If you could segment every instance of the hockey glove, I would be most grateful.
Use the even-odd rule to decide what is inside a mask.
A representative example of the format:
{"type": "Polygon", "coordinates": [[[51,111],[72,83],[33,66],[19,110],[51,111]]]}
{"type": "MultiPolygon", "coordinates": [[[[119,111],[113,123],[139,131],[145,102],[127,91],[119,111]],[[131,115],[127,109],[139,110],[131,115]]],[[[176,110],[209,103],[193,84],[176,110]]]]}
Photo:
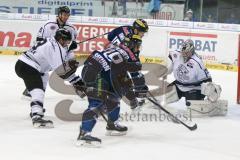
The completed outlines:
{"type": "Polygon", "coordinates": [[[70,77],[75,73],[78,67],[79,63],[79,62],[74,59],[72,59],[70,60],[65,62],[54,71],[58,74],[56,75],[58,75],[62,78],[64,79],[68,79],[70,77]]]}
{"type": "Polygon", "coordinates": [[[76,49],[78,44],[77,43],[76,41],[72,41],[71,45],[69,46],[68,51],[69,52],[76,49]]]}
{"type": "Polygon", "coordinates": [[[83,83],[82,79],[79,79],[77,82],[73,83],[73,87],[74,87],[76,93],[82,98],[86,96],[85,92],[86,88],[84,82],[83,83]]]}
{"type": "Polygon", "coordinates": [[[149,89],[147,85],[145,85],[142,87],[135,88],[135,93],[136,97],[141,98],[146,98],[147,96],[147,92],[148,94],[149,89]]]}

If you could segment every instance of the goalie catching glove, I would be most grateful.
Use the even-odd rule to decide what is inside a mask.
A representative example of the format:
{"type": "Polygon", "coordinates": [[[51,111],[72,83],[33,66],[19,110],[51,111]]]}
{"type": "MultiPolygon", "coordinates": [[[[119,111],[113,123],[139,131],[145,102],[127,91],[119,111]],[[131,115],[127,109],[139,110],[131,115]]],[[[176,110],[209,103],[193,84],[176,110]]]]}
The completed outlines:
{"type": "Polygon", "coordinates": [[[202,83],[201,88],[201,92],[202,94],[207,96],[208,100],[212,102],[216,102],[219,98],[222,90],[220,85],[217,85],[211,82],[205,82],[207,83],[202,83]]]}

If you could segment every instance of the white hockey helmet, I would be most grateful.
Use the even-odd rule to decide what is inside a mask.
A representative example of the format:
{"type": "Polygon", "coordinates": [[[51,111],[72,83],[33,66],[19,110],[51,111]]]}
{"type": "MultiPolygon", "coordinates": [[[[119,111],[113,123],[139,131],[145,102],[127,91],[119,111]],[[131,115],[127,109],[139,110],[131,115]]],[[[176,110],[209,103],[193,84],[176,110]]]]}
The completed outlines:
{"type": "Polygon", "coordinates": [[[185,61],[186,62],[195,52],[194,42],[190,39],[187,39],[186,42],[185,40],[181,46],[180,51],[181,52],[183,57],[185,61]]]}

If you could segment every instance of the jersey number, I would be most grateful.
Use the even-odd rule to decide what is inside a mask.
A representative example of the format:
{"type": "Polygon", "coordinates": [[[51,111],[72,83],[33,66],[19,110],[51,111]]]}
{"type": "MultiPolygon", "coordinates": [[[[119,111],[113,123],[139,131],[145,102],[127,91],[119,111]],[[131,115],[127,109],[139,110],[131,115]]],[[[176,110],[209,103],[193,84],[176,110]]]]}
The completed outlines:
{"type": "Polygon", "coordinates": [[[35,54],[38,47],[41,46],[47,42],[47,40],[45,39],[41,40],[43,41],[38,41],[30,50],[31,53],[34,54],[35,54]]]}
{"type": "Polygon", "coordinates": [[[123,59],[119,52],[105,52],[104,55],[109,61],[115,63],[115,64],[119,64],[119,63],[123,62],[123,59]]]}

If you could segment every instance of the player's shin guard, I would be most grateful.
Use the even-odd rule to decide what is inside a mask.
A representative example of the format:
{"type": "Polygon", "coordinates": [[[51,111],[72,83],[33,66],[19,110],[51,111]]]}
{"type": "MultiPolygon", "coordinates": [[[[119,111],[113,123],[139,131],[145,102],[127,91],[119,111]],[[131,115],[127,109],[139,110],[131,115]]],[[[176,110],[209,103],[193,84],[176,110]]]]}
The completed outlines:
{"type": "Polygon", "coordinates": [[[82,118],[82,124],[81,129],[87,132],[91,132],[96,123],[96,119],[98,118],[98,108],[88,108],[88,109],[84,111],[82,118]]]}
{"type": "Polygon", "coordinates": [[[31,103],[31,111],[30,115],[32,119],[33,126],[36,128],[53,128],[53,122],[49,120],[44,120],[43,118],[45,110],[43,107],[44,91],[41,89],[33,89],[30,93],[32,98],[31,103]]]}
{"type": "Polygon", "coordinates": [[[91,136],[90,134],[92,130],[96,123],[96,119],[98,116],[97,108],[89,108],[83,113],[82,122],[82,127],[81,125],[79,136],[78,136],[76,145],[78,146],[95,147],[99,147],[101,143],[101,140],[99,138],[91,136]]]}
{"type": "Polygon", "coordinates": [[[30,92],[32,98],[31,99],[31,115],[30,113],[31,117],[32,117],[36,115],[41,116],[39,117],[43,117],[44,115],[43,101],[44,99],[44,91],[41,89],[37,89],[39,88],[35,89],[34,89],[31,91],[30,92]]]}

